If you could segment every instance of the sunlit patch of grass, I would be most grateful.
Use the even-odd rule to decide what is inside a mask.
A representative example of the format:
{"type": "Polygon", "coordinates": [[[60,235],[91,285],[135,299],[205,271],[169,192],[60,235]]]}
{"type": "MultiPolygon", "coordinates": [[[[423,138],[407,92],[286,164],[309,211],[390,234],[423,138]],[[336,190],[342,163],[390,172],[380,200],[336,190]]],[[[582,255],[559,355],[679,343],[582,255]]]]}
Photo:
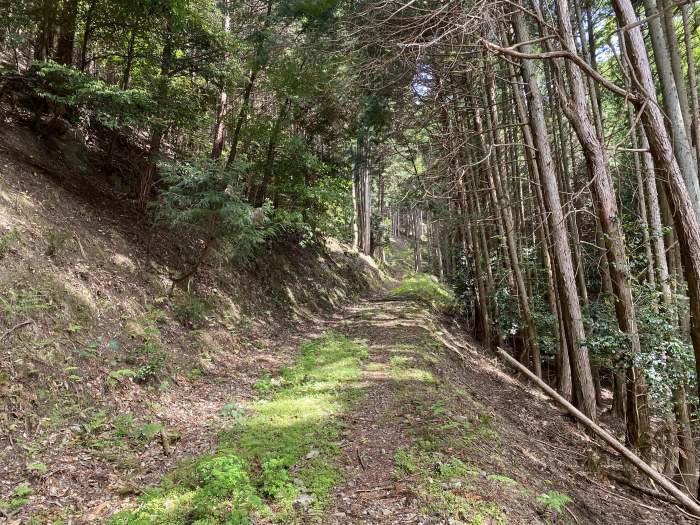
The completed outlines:
{"type": "Polygon", "coordinates": [[[453,293],[440,283],[437,278],[431,275],[420,273],[416,273],[405,278],[397,287],[390,291],[390,295],[396,298],[417,300],[423,302],[440,311],[448,311],[454,307],[455,303],[455,299],[453,293]]]}
{"type": "Polygon", "coordinates": [[[404,355],[392,355],[390,359],[390,365],[392,378],[397,381],[416,381],[428,384],[437,384],[438,382],[434,376],[430,371],[420,367],[414,366],[414,361],[411,357],[404,355]]]}
{"type": "Polygon", "coordinates": [[[407,448],[399,448],[394,455],[395,470],[394,477],[398,479],[408,476],[417,481],[414,486],[423,514],[444,519],[448,518],[457,519],[459,523],[476,525],[488,523],[497,524],[506,524],[505,514],[497,503],[485,500],[470,488],[470,482],[479,474],[476,469],[459,459],[444,453],[436,446],[439,440],[434,440],[428,450],[420,446],[418,450],[407,448]]]}
{"type": "Polygon", "coordinates": [[[410,478],[421,513],[431,519],[473,525],[506,523],[506,516],[498,502],[484,499],[478,487],[480,471],[466,462],[471,444],[496,440],[498,436],[492,426],[491,416],[485,413],[472,422],[454,412],[454,404],[464,399],[453,391],[452,385],[444,382],[432,372],[434,364],[433,359],[437,345],[430,339],[413,346],[398,345],[392,349],[392,354],[389,360],[392,378],[397,382],[396,399],[421,417],[414,419],[408,433],[415,438],[412,445],[399,448],[394,455],[394,479],[410,478]]]}
{"type": "Polygon", "coordinates": [[[302,346],[297,364],[284,370],[278,380],[268,382],[264,391],[269,397],[252,405],[249,415],[240,417],[237,424],[223,435],[217,451],[180,468],[171,476],[143,496],[137,509],[120,513],[111,520],[113,525],[242,524],[249,523],[255,514],[283,523],[306,522],[319,517],[329,498],[330,489],[340,480],[340,473],[331,460],[339,451],[337,444],[343,428],[335,416],[345,411],[361,395],[358,383],[361,359],[367,356],[367,348],[340,335],[330,334],[302,346]]]}

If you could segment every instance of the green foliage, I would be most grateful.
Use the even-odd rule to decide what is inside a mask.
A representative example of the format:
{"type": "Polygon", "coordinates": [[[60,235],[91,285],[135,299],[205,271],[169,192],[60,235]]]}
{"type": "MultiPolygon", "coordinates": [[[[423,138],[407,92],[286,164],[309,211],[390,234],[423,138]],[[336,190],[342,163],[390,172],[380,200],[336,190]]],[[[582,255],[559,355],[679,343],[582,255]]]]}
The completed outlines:
{"type": "Polygon", "coordinates": [[[45,256],[52,257],[58,254],[58,252],[62,250],[66,243],[72,236],[70,232],[59,230],[51,230],[46,237],[46,243],[45,256]]]}
{"type": "Polygon", "coordinates": [[[275,381],[270,374],[266,374],[255,381],[253,386],[256,391],[260,394],[266,394],[272,391],[275,386],[279,384],[279,381],[275,381]]]}
{"type": "Polygon", "coordinates": [[[228,402],[222,407],[221,412],[221,416],[225,418],[232,419],[237,421],[243,416],[244,410],[243,406],[236,402],[228,402]]]}
{"type": "Polygon", "coordinates": [[[167,352],[162,349],[157,345],[152,342],[146,342],[140,350],[140,354],[145,357],[145,361],[139,368],[135,370],[134,376],[135,380],[144,382],[156,378],[164,366],[168,355],[167,352]]]}
{"type": "Polygon", "coordinates": [[[30,501],[29,497],[33,492],[32,488],[24,482],[13,489],[8,500],[4,501],[0,500],[0,508],[12,510],[18,509],[28,504],[30,501]]]}
{"type": "Polygon", "coordinates": [[[262,243],[272,233],[267,216],[269,212],[269,205],[255,211],[245,200],[240,183],[240,164],[236,169],[224,170],[218,162],[205,158],[196,158],[186,162],[174,163],[163,163],[161,167],[163,186],[157,206],[157,214],[160,219],[178,230],[184,230],[204,238],[207,246],[218,243],[219,251],[225,256],[244,260],[252,255],[256,247],[262,243]]]}
{"type": "Polygon", "coordinates": [[[416,458],[412,452],[404,448],[399,448],[394,455],[394,462],[396,466],[404,471],[408,474],[415,474],[420,468],[420,460],[416,458]]]}
{"type": "Polygon", "coordinates": [[[499,275],[495,280],[501,284],[495,291],[493,300],[496,311],[496,319],[503,333],[510,334],[515,334],[521,327],[522,321],[519,310],[517,299],[509,290],[508,283],[504,270],[502,275],[499,275]]]}
{"type": "Polygon", "coordinates": [[[455,301],[453,293],[441,284],[436,277],[426,274],[418,273],[405,278],[397,287],[390,291],[390,296],[403,299],[411,299],[421,301],[441,311],[450,311],[455,305],[455,301]]]}
{"type": "Polygon", "coordinates": [[[150,442],[163,431],[164,427],[158,423],[145,423],[144,425],[138,428],[138,431],[134,437],[141,441],[145,443],[149,443],[150,442]]]}
{"type": "Polygon", "coordinates": [[[29,463],[26,467],[28,471],[37,473],[42,474],[47,473],[48,469],[47,465],[41,462],[32,462],[34,463],[29,463]]]}
{"type": "Polygon", "coordinates": [[[11,318],[28,315],[43,310],[49,310],[53,305],[53,298],[50,290],[41,283],[37,282],[32,285],[23,285],[17,288],[11,288],[0,293],[0,311],[11,318]]]}
{"type": "Polygon", "coordinates": [[[169,353],[161,346],[160,337],[160,330],[149,321],[148,325],[144,327],[142,336],[143,340],[142,344],[128,350],[124,360],[131,367],[118,370],[111,373],[108,379],[109,384],[112,379],[112,384],[122,378],[129,377],[133,378],[136,382],[145,382],[156,379],[160,374],[165,366],[169,353]]]}
{"type": "Polygon", "coordinates": [[[70,108],[87,108],[97,120],[107,127],[115,127],[120,119],[125,123],[145,123],[153,111],[153,102],[147,93],[141,89],[124,90],[70,67],[58,64],[52,61],[34,62],[26,76],[35,95],[49,102],[61,113],[70,108]]]}
{"type": "Polygon", "coordinates": [[[309,510],[317,514],[327,502],[331,488],[341,476],[329,459],[339,451],[334,443],[338,440],[341,428],[339,423],[330,417],[346,410],[358,395],[354,385],[360,374],[359,361],[367,355],[366,348],[336,334],[329,335],[302,345],[297,364],[285,371],[281,380],[270,386],[271,398],[252,405],[250,415],[237,417],[235,426],[223,437],[216,453],[201,458],[180,468],[175,475],[144,495],[137,509],[119,513],[111,520],[112,525],[170,525],[190,523],[225,524],[249,524],[252,511],[280,522],[291,522],[296,511],[294,504],[303,494],[309,503],[309,510]]]}
{"type": "Polygon", "coordinates": [[[671,304],[662,304],[661,292],[646,285],[636,286],[634,290],[636,313],[641,346],[641,352],[634,355],[630,353],[628,336],[618,329],[611,297],[604,297],[594,304],[586,321],[588,335],[586,342],[593,359],[601,365],[622,371],[633,365],[644,373],[648,388],[649,402],[655,412],[669,416],[672,414],[672,392],[675,387],[695,384],[694,356],[691,342],[678,328],[678,320],[687,306],[686,299],[682,294],[674,295],[671,304]]]}
{"type": "Polygon", "coordinates": [[[545,494],[540,495],[536,497],[537,501],[545,505],[549,509],[558,514],[562,512],[568,504],[573,500],[567,495],[554,490],[551,490],[545,494]]]}
{"type": "Polygon", "coordinates": [[[137,374],[134,370],[126,368],[128,369],[122,369],[111,371],[108,375],[107,381],[107,385],[114,386],[118,384],[122,379],[129,378],[135,378],[137,374]]]}

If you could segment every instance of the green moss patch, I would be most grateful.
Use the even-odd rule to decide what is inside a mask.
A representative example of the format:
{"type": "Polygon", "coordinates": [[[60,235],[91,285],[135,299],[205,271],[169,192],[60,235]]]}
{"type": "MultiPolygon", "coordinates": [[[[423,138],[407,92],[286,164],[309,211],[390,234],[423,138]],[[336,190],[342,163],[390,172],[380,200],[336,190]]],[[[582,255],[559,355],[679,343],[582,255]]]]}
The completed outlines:
{"type": "Polygon", "coordinates": [[[448,311],[455,306],[455,299],[453,293],[441,284],[436,277],[426,274],[418,273],[406,277],[397,287],[390,291],[391,296],[398,299],[408,299],[421,301],[440,311],[448,311]]]}
{"type": "Polygon", "coordinates": [[[346,411],[361,395],[360,374],[360,361],[367,356],[367,348],[337,334],[330,334],[302,345],[297,365],[284,370],[279,379],[271,382],[267,398],[253,404],[247,414],[239,419],[237,424],[222,436],[217,451],[181,467],[158,486],[150,490],[142,497],[138,508],[117,514],[111,521],[112,525],[184,525],[247,524],[255,514],[282,523],[308,522],[319,518],[329,499],[330,489],[342,478],[332,459],[338,452],[343,428],[336,416],[346,411]]]}

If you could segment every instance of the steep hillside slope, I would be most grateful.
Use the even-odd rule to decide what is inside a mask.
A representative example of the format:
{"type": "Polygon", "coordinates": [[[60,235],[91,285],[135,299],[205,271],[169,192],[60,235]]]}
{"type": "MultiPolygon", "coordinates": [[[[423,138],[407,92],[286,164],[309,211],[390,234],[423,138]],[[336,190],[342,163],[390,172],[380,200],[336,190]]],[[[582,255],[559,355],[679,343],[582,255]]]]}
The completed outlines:
{"type": "Polygon", "coordinates": [[[117,190],[91,152],[72,136],[41,138],[22,126],[10,125],[0,129],[0,515],[44,524],[59,518],[99,522],[120,506],[123,497],[155,481],[182,458],[205,453],[241,403],[251,397],[256,378],[285,364],[302,333],[313,332],[317,316],[351,299],[378,282],[381,273],[370,263],[337,243],[302,248],[298,243],[281,239],[264,248],[257,258],[243,266],[204,266],[190,292],[178,289],[169,297],[170,277],[183,269],[188,252],[186,241],[173,232],[148,230],[144,219],[117,190]]]}

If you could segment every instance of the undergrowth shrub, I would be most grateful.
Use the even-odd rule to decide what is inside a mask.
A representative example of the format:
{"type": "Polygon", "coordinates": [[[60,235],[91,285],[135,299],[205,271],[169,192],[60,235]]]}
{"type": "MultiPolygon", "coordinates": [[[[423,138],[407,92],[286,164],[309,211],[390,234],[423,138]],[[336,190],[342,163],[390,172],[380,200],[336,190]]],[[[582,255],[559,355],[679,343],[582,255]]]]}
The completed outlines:
{"type": "Polygon", "coordinates": [[[254,254],[256,248],[268,237],[274,233],[274,228],[268,217],[271,207],[267,204],[260,208],[254,208],[245,201],[244,192],[240,179],[245,166],[238,164],[231,169],[224,169],[218,161],[206,158],[194,158],[185,162],[169,162],[160,164],[163,188],[156,206],[157,217],[175,229],[202,239],[204,244],[197,258],[196,264],[214,250],[226,259],[246,260],[254,254]]]}
{"type": "Polygon", "coordinates": [[[59,116],[71,110],[82,108],[87,109],[94,118],[107,127],[114,128],[118,123],[145,124],[154,109],[154,102],[147,92],[141,89],[130,89],[124,90],[71,67],[58,64],[49,60],[34,62],[26,75],[29,90],[37,97],[46,101],[53,114],[59,116]]]}
{"type": "Polygon", "coordinates": [[[45,255],[48,257],[52,257],[58,254],[65,246],[67,242],[71,237],[71,233],[61,230],[56,230],[54,231],[50,231],[46,236],[46,244],[45,255]]]}
{"type": "Polygon", "coordinates": [[[2,259],[7,253],[11,251],[18,242],[20,237],[17,230],[11,230],[5,233],[0,234],[0,259],[2,259]]]}

